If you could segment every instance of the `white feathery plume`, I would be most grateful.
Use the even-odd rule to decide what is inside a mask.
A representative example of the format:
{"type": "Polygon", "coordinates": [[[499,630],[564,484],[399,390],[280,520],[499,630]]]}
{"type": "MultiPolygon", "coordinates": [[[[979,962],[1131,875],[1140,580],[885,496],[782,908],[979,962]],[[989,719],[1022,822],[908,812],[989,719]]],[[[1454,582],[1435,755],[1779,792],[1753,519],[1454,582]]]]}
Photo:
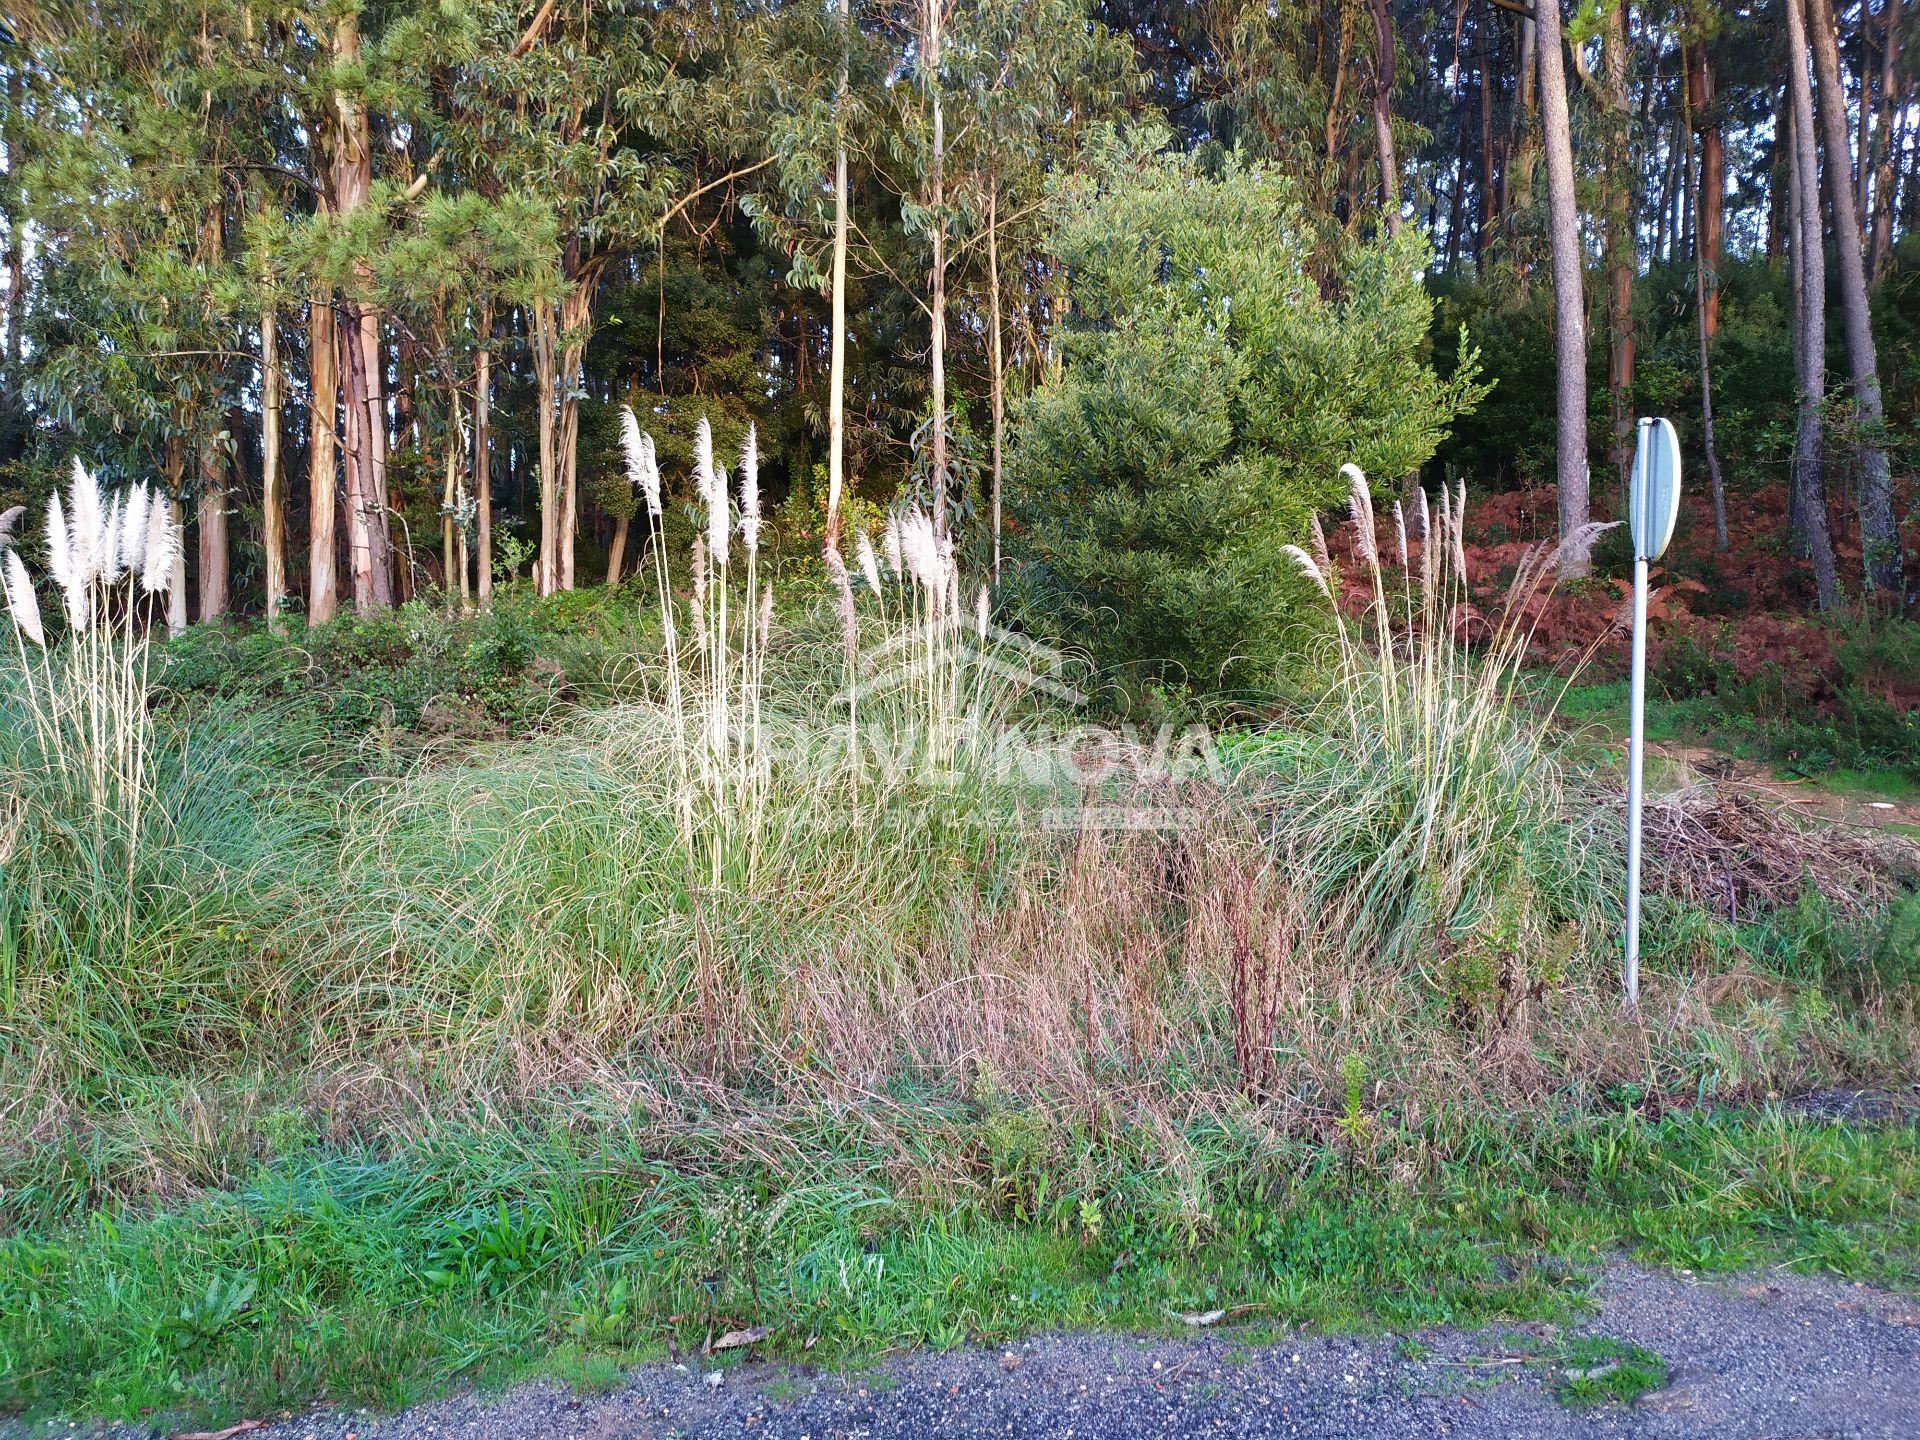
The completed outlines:
{"type": "Polygon", "coordinates": [[[164,593],[171,586],[174,553],[178,538],[172,519],[170,502],[163,492],[150,496],[145,544],[142,559],[141,587],[146,594],[164,593]]]}
{"type": "Polygon", "coordinates": [[[762,587],[762,592],[757,633],[763,645],[766,637],[770,632],[773,615],[773,588],[769,584],[762,587]]]}
{"type": "Polygon", "coordinates": [[[658,520],[662,510],[662,477],[655,443],[650,434],[643,435],[645,455],[645,467],[642,479],[642,485],[651,518],[658,520]]]}
{"type": "Polygon", "coordinates": [[[976,600],[976,627],[978,640],[985,641],[988,632],[990,611],[988,589],[983,583],[979,588],[976,600]]]}
{"type": "Polygon", "coordinates": [[[72,575],[70,536],[63,503],[57,489],[50,495],[45,527],[48,572],[56,587],[64,592],[69,589],[72,575]]]}
{"type": "Polygon", "coordinates": [[[622,447],[630,482],[644,495],[649,517],[657,518],[661,512],[659,473],[651,437],[640,429],[636,415],[630,406],[622,406],[620,419],[622,447]]]}
{"type": "Polygon", "coordinates": [[[697,424],[694,441],[694,458],[696,487],[707,510],[706,541],[709,564],[717,570],[727,565],[728,535],[730,525],[728,485],[724,470],[714,464],[711,427],[704,415],[697,424]]]}
{"type": "Polygon", "coordinates": [[[1393,509],[1396,526],[1399,562],[1404,573],[1409,570],[1408,538],[1404,512],[1401,502],[1396,500],[1393,509]]]}
{"type": "Polygon", "coordinates": [[[1331,598],[1328,584],[1323,572],[1312,556],[1299,546],[1291,544],[1281,546],[1281,555],[1290,560],[1319,588],[1323,595],[1331,598]]]}
{"type": "Polygon", "coordinates": [[[1576,528],[1554,548],[1553,555],[1564,567],[1571,566],[1577,568],[1584,567],[1590,560],[1593,547],[1605,533],[1624,522],[1590,522],[1576,528]]]}
{"type": "Polygon", "coordinates": [[[730,480],[724,466],[715,466],[713,488],[708,511],[708,534],[710,561],[718,568],[725,568],[729,560],[729,538],[731,530],[731,509],[730,480]]]}
{"type": "Polygon", "coordinates": [[[956,545],[951,531],[939,536],[937,544],[940,570],[945,582],[945,587],[951,594],[955,594],[958,571],[956,545]]]}
{"type": "Polygon", "coordinates": [[[841,623],[843,647],[850,662],[857,653],[857,622],[849,575],[837,547],[828,547],[823,554],[824,563],[835,589],[835,607],[841,623]]]}
{"type": "Polygon", "coordinates": [[[1348,509],[1356,531],[1356,551],[1363,561],[1377,561],[1378,556],[1370,491],[1363,472],[1350,462],[1341,466],[1340,473],[1349,479],[1348,509]]]}
{"type": "Polygon", "coordinates": [[[902,570],[901,523],[898,511],[889,513],[883,532],[882,548],[884,557],[890,571],[895,578],[900,578],[902,570]]]}
{"type": "Polygon", "coordinates": [[[1423,486],[1416,491],[1419,497],[1419,510],[1422,544],[1422,562],[1421,585],[1423,606],[1430,609],[1433,603],[1439,564],[1439,551],[1436,546],[1428,497],[1423,486]]]}
{"type": "Polygon", "coordinates": [[[1319,571],[1323,577],[1333,570],[1324,530],[1318,512],[1311,516],[1311,535],[1313,543],[1313,555],[1319,571]]]}
{"type": "Polygon", "coordinates": [[[944,578],[939,546],[931,519],[916,506],[908,511],[899,526],[899,545],[903,564],[917,585],[933,594],[937,600],[945,591],[944,578]]]}
{"type": "Polygon", "coordinates": [[[117,538],[118,561],[122,569],[129,572],[136,571],[140,566],[145,548],[148,517],[149,491],[145,481],[134,484],[127,494],[125,506],[121,513],[120,532],[117,538]]]}
{"type": "Polygon", "coordinates": [[[741,464],[741,516],[740,529],[749,554],[757,553],[761,523],[761,504],[758,474],[757,439],[755,425],[750,422],[742,453],[741,464]]]}
{"type": "Polygon", "coordinates": [[[5,552],[0,577],[13,621],[19,632],[43,650],[46,644],[38,600],[30,578],[17,552],[10,548],[5,552]]]}
{"type": "Polygon", "coordinates": [[[72,464],[69,513],[70,545],[70,565],[76,583],[83,588],[100,577],[107,540],[105,533],[107,516],[98,484],[93,474],[75,457],[72,464]]]}
{"type": "Polygon", "coordinates": [[[871,589],[877,594],[882,587],[875,552],[870,538],[864,530],[859,530],[856,539],[856,559],[863,577],[871,589]]]}
{"type": "Polygon", "coordinates": [[[102,541],[97,565],[100,582],[110,586],[117,583],[122,577],[125,567],[120,557],[120,530],[124,523],[125,495],[116,495],[109,503],[102,532],[102,541]]]}
{"type": "Polygon", "coordinates": [[[1467,565],[1464,550],[1464,526],[1466,506],[1466,485],[1463,478],[1458,484],[1453,520],[1454,524],[1452,533],[1454,557],[1460,580],[1464,584],[1468,577],[1467,565]]]}
{"type": "Polygon", "coordinates": [[[13,531],[15,524],[26,514],[26,506],[16,505],[0,514],[0,547],[13,543],[13,531]]]}

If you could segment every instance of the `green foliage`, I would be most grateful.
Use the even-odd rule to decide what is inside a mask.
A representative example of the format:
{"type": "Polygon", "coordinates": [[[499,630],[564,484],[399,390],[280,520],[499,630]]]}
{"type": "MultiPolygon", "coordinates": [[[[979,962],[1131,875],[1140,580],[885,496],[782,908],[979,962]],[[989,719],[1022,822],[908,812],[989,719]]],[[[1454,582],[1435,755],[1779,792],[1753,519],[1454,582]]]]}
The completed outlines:
{"type": "Polygon", "coordinates": [[[1912,677],[1920,672],[1920,621],[1871,617],[1834,622],[1832,673],[1822,677],[1790,676],[1775,662],[1745,663],[1735,658],[1727,636],[1678,635],[1663,645],[1649,672],[1657,696],[1664,697],[1662,724],[1670,731],[1685,731],[1780,763],[1799,773],[1819,776],[1838,770],[1890,770],[1920,781],[1920,710],[1913,705],[1912,677]]]}
{"type": "Polygon", "coordinates": [[[299,700],[313,721],[346,742],[380,731],[391,739],[443,737],[481,739],[539,727],[559,703],[634,693],[633,660],[647,633],[633,601],[593,589],[538,600],[515,588],[499,592],[490,610],[452,620],[420,602],[364,618],[345,614],[324,626],[276,634],[261,627],[194,626],[172,641],[155,660],[155,676],[172,706],[189,710],[215,697],[241,705],[299,700]]]}
{"type": "Polygon", "coordinates": [[[1609,1402],[1630,1404],[1643,1394],[1666,1385],[1670,1369],[1660,1356],[1638,1345],[1605,1335],[1574,1337],[1558,1346],[1550,1357],[1554,1392],[1563,1403],[1576,1408],[1588,1408],[1609,1402]]]}
{"type": "MultiPolygon", "coordinates": [[[[602,1377],[671,1340],[696,1346],[711,1326],[765,1324],[771,1353],[847,1363],[898,1345],[1001,1341],[1052,1326],[1098,1323],[1167,1330],[1178,1310],[1251,1304],[1272,1322],[1407,1327],[1577,1315],[1596,1249],[1715,1271],[1767,1261],[1908,1285],[1919,1279],[1920,1233],[1904,1198],[1920,1175],[1913,1131],[1789,1119],[1776,1112],[1487,1125],[1458,1133],[1396,1126],[1379,1138],[1391,1168],[1411,1168],[1412,1184],[1348,1167],[1316,1139],[1279,1137],[1231,1117],[1191,1122],[1182,1172],[1164,1165],[1165,1132],[1122,1128],[1095,1134],[1041,1121],[1046,1143],[1026,1161],[1052,1201],[1024,1215],[912,1194],[907,1153],[873,1153],[857,1117],[787,1126],[779,1163],[732,1144],[718,1116],[679,1132],[667,1157],[643,1134],[518,1126],[442,1130],[395,1155],[352,1144],[314,1149],[256,1169],[243,1186],[152,1215],[102,1212],[60,1227],[0,1239],[0,1409],[131,1418],[149,1408],[206,1421],[299,1406],[318,1393],[347,1404],[393,1405],[465,1380],[499,1381],[553,1369],[602,1377]]],[[[1532,1347],[1569,1403],[1623,1400],[1661,1380],[1659,1358],[1600,1335],[1532,1347]]],[[[918,1096],[915,1148],[951,1143],[954,1125],[991,1120],[918,1096]]]]}
{"type": "Polygon", "coordinates": [[[1299,617],[1300,582],[1276,562],[1280,543],[1302,538],[1311,512],[1342,494],[1339,465],[1349,461],[1384,477],[1402,476],[1427,460],[1448,423],[1484,393],[1466,345],[1451,377],[1442,381],[1424,356],[1432,306],[1417,280],[1425,245],[1415,232],[1346,245],[1327,273],[1316,273],[1290,181],[1275,168],[1228,157],[1207,169],[1193,156],[1159,150],[1165,135],[1149,129],[1095,139],[1090,173],[1063,177],[1056,188],[1053,256],[1070,274],[1073,307],[1060,378],[1031,395],[1018,411],[1012,500],[1025,552],[1037,562],[1037,585],[1059,631],[1104,662],[1214,690],[1268,683],[1299,617]]]}

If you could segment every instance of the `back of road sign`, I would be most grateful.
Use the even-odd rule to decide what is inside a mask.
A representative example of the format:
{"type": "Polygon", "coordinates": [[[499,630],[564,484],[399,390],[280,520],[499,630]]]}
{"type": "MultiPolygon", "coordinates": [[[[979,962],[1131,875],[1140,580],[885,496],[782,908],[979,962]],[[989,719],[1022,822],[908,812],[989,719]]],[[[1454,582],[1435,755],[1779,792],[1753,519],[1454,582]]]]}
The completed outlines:
{"type": "Polygon", "coordinates": [[[1643,418],[1638,421],[1637,447],[1632,470],[1629,507],[1630,529],[1636,559],[1657,560],[1667,547],[1675,527],[1680,489],[1680,457],[1677,436],[1672,424],[1664,418],[1643,418]]]}

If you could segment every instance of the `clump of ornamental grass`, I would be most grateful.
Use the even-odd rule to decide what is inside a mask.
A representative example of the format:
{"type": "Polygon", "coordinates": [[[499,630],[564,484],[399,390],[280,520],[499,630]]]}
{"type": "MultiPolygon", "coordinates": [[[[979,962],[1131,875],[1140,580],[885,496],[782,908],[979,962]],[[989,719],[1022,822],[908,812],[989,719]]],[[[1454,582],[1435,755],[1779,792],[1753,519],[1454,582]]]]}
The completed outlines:
{"type": "Polygon", "coordinates": [[[1315,520],[1313,550],[1287,545],[1284,553],[1326,601],[1330,618],[1333,684],[1302,730],[1270,735],[1253,749],[1277,802],[1273,823],[1293,852],[1312,861],[1317,904],[1339,907],[1351,945],[1443,972],[1454,988],[1493,989],[1539,978],[1510,973],[1529,953],[1560,952],[1606,929],[1611,849],[1598,840],[1596,818],[1573,805],[1555,740],[1555,707],[1592,651],[1570,668],[1560,692],[1539,700],[1522,693],[1523,664],[1563,547],[1590,547],[1603,526],[1589,526],[1555,545],[1527,550],[1498,601],[1484,611],[1471,594],[1464,540],[1466,488],[1416,493],[1414,516],[1395,501],[1390,535],[1384,537],[1364,475],[1348,465],[1354,579],[1341,573],[1315,520]]]}
{"type": "Polygon", "coordinates": [[[106,501],[94,476],[76,458],[65,504],[57,490],[49,500],[44,530],[47,572],[64,610],[65,632],[50,640],[34,583],[10,535],[0,535],[0,573],[12,622],[18,683],[31,738],[14,760],[60,783],[97,848],[118,850],[130,877],[140,840],[150,744],[147,623],[153,603],[169,589],[178,537],[168,499],[140,483],[106,501]]]}
{"type": "Polygon", "coordinates": [[[691,593],[683,629],[660,524],[661,478],[654,445],[629,409],[621,417],[628,471],[654,522],[648,548],[662,620],[665,730],[675,738],[671,763],[679,838],[708,888],[731,882],[750,889],[766,861],[775,785],[833,791],[858,820],[864,789],[883,805],[889,788],[913,781],[952,779],[967,747],[1004,744],[1004,725],[1034,668],[1025,649],[991,630],[988,591],[980,586],[971,617],[962,608],[963,585],[954,542],[918,506],[899,509],[888,518],[883,543],[889,580],[868,534],[856,535],[855,564],[871,599],[864,605],[856,599],[852,572],[836,545],[823,552],[838,639],[840,686],[831,694],[807,688],[769,701],[767,675],[776,618],[772,586],[759,580],[762,516],[756,435],[750,425],[741,453],[737,501],[726,468],[714,461],[712,431],[704,417],[695,429],[693,478],[702,520],[693,544],[691,593]]]}

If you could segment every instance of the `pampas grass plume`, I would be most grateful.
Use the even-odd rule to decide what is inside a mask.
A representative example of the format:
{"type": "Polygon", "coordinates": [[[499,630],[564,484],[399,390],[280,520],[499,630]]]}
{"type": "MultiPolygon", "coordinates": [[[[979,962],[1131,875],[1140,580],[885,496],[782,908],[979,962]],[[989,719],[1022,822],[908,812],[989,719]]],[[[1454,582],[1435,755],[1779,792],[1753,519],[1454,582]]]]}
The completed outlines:
{"type": "Polygon", "coordinates": [[[126,568],[121,558],[120,532],[124,524],[126,497],[116,495],[109,504],[102,530],[96,565],[99,580],[106,585],[115,585],[122,577],[126,568]]]}
{"type": "Polygon", "coordinates": [[[632,406],[622,406],[620,418],[622,447],[630,481],[644,496],[649,516],[657,519],[661,512],[660,479],[652,438],[641,430],[632,406]]]}
{"type": "Polygon", "coordinates": [[[902,573],[901,521],[898,512],[890,512],[884,529],[882,544],[883,554],[889,569],[895,578],[899,578],[902,573]]]}
{"type": "Polygon", "coordinates": [[[93,474],[75,457],[72,465],[69,524],[70,537],[69,564],[72,583],[84,588],[100,576],[105,555],[108,513],[103,505],[101,492],[93,474]]]}
{"type": "Polygon", "coordinates": [[[881,583],[875,551],[869,536],[864,530],[858,532],[856,540],[856,558],[863,577],[871,589],[877,594],[881,588],[881,583]]]}
{"type": "Polygon", "coordinates": [[[146,529],[148,521],[149,491],[145,482],[139,482],[132,487],[126,497],[126,502],[121,514],[117,547],[119,564],[126,572],[136,572],[140,567],[146,544],[146,529]]]}
{"type": "Polygon", "coordinates": [[[758,468],[756,427],[750,421],[742,451],[741,466],[741,502],[742,514],[740,529],[749,554],[757,553],[762,518],[758,468]]]}
{"type": "Polygon", "coordinates": [[[145,544],[142,559],[141,587],[146,594],[164,593],[171,587],[174,551],[179,538],[172,520],[170,503],[164,494],[155,494],[150,497],[145,544]]]}
{"type": "Polygon", "coordinates": [[[5,553],[0,578],[14,623],[21,634],[44,650],[46,643],[38,601],[30,578],[17,552],[10,548],[5,553]]]}

